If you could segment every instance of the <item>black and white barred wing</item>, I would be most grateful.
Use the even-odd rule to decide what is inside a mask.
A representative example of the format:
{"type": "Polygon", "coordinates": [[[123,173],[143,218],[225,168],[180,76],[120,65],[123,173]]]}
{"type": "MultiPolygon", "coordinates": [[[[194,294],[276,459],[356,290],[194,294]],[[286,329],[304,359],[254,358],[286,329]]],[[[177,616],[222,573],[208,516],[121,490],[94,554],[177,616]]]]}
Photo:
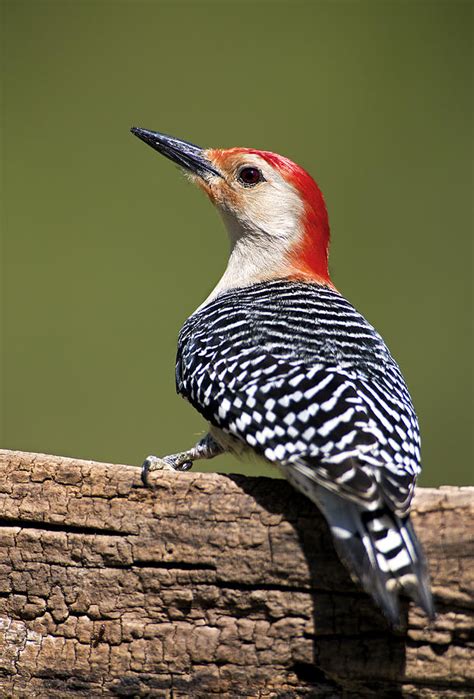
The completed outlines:
{"type": "Polygon", "coordinates": [[[313,284],[299,284],[280,281],[260,284],[221,295],[187,321],[181,331],[177,367],[177,388],[208,420],[247,444],[270,461],[282,464],[290,463],[310,477],[345,496],[368,503],[377,490],[397,514],[404,515],[409,509],[419,465],[419,446],[417,421],[405,383],[383,340],[359,313],[335,291],[313,284]]]}

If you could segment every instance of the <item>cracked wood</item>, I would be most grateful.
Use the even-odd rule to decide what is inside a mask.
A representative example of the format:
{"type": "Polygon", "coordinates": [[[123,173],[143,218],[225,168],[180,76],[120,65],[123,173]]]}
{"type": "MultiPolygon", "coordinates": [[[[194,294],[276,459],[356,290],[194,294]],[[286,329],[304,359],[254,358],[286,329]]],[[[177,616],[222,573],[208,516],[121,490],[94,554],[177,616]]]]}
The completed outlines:
{"type": "Polygon", "coordinates": [[[139,468],[0,450],[0,694],[6,697],[98,697],[102,696],[191,697],[326,697],[466,697],[474,695],[473,488],[418,489],[413,519],[429,559],[438,617],[430,627],[418,608],[405,606],[404,630],[394,634],[369,599],[350,580],[336,557],[324,520],[311,503],[295,492],[285,481],[199,473],[154,473],[152,491],[141,487],[139,468]]]}

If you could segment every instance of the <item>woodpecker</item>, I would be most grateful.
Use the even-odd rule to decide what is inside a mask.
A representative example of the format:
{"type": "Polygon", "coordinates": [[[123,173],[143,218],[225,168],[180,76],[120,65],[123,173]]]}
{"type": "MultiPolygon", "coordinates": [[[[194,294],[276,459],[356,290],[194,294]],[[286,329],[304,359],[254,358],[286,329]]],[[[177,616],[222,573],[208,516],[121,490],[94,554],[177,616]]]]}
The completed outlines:
{"type": "Polygon", "coordinates": [[[246,148],[206,149],[161,133],[134,127],[132,133],[175,163],[207,194],[222,216],[230,238],[230,254],[226,270],[210,295],[184,323],[179,336],[176,365],[176,391],[190,402],[209,423],[209,432],[191,449],[162,459],[150,455],[141,467],[145,485],[149,471],[165,467],[187,471],[195,460],[212,458],[226,451],[241,455],[251,452],[279,468],[292,485],[316,504],[328,522],[338,554],[350,573],[376,601],[392,625],[397,626],[400,619],[399,594],[410,596],[433,620],[434,610],[425,557],[408,515],[420,466],[420,444],[418,422],[405,381],[381,336],[335,288],[328,271],[329,225],[324,198],[314,179],[301,167],[276,153],[246,148]]]}

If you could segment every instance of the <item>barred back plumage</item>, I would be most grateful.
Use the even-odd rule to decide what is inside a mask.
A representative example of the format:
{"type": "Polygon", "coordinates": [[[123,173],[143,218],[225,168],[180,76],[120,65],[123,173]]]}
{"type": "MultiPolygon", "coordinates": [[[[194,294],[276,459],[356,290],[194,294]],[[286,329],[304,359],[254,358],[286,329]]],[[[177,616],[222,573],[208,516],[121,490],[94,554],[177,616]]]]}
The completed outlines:
{"type": "Polygon", "coordinates": [[[421,462],[418,423],[406,384],[397,365],[379,334],[338,292],[324,285],[286,280],[275,280],[225,292],[194,313],[184,324],[179,339],[176,372],[177,389],[212,425],[280,467],[290,482],[312,499],[326,516],[342,559],[395,623],[398,618],[398,594],[402,588],[432,615],[433,610],[427,575],[421,550],[407,516],[421,462]]]}

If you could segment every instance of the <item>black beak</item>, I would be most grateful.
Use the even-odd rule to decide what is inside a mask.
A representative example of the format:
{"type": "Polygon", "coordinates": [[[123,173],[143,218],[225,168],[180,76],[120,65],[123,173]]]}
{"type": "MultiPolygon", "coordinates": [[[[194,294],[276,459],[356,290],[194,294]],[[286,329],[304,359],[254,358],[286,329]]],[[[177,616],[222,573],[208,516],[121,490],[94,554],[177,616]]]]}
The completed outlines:
{"type": "Polygon", "coordinates": [[[202,177],[208,174],[222,176],[205,156],[205,150],[188,142],[160,133],[136,127],[132,127],[131,132],[143,141],[168,158],[182,167],[202,177]]]}

